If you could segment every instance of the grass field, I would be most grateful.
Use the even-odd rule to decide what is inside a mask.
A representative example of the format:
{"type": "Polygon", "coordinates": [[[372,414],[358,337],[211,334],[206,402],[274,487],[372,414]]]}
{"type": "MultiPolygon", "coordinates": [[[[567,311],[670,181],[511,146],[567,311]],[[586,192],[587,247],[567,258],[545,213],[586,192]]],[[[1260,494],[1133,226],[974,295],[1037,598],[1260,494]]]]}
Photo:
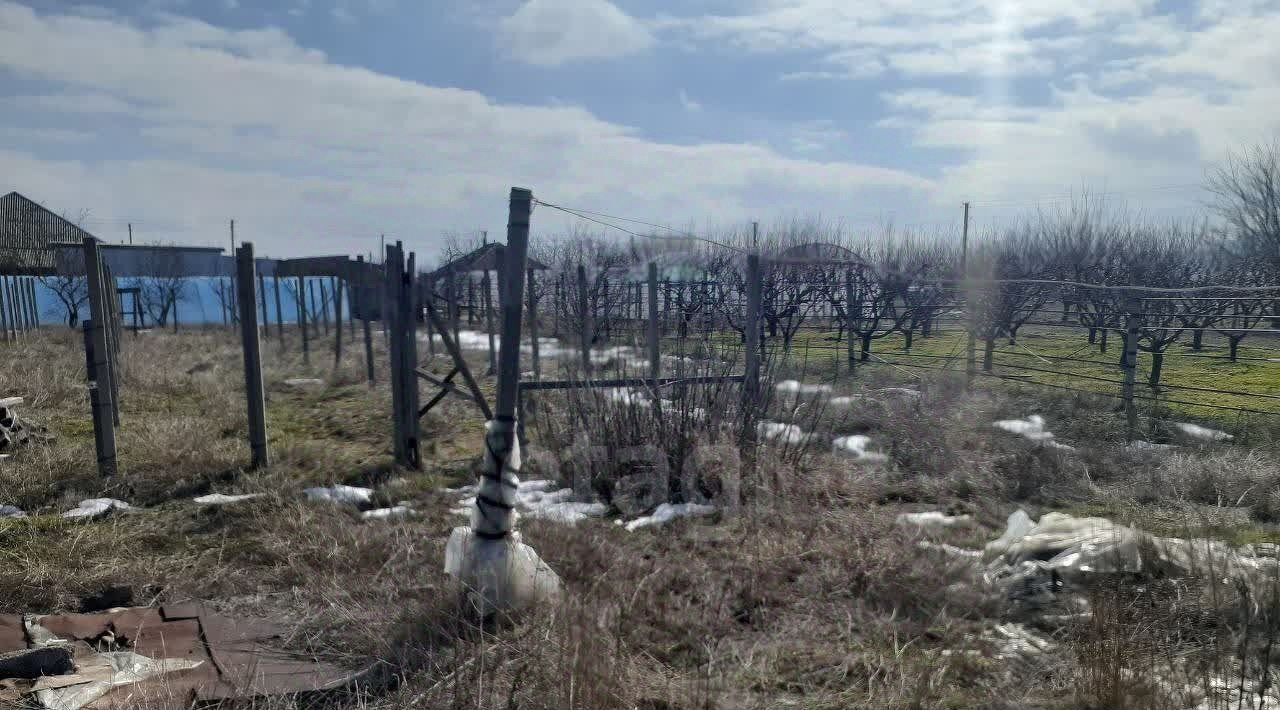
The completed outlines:
{"type": "MultiPolygon", "coordinates": [[[[130,585],[141,604],[200,598],[229,613],[270,616],[296,627],[293,647],[354,666],[376,664],[378,681],[360,695],[330,699],[337,708],[647,708],[1186,707],[1184,694],[1153,690],[1137,676],[1154,653],[1197,659],[1230,634],[1232,613],[1185,591],[1178,605],[1124,605],[1108,643],[1133,652],[1126,657],[1097,656],[1098,632],[1068,625],[1057,632],[1055,653],[1017,663],[999,659],[983,638],[1009,617],[1002,603],[980,592],[969,565],[918,545],[921,539],[973,548],[995,537],[1013,509],[1103,514],[1168,535],[1207,535],[1236,544],[1280,541],[1280,466],[1264,433],[1251,434],[1253,447],[1188,444],[1161,459],[1127,452],[1120,415],[1093,397],[1012,383],[965,392],[960,379],[921,370],[918,379],[882,365],[839,379],[836,394],[895,384],[920,388],[920,402],[884,402],[843,412],[791,410],[776,402],[768,417],[799,422],[819,443],[804,451],[762,450],[759,469],[770,485],[747,488],[742,510],[630,533],[606,519],[570,526],[529,518],[520,524],[525,537],[564,579],[567,601],[495,628],[475,623],[458,603],[458,590],[442,570],[444,539],[461,518],[447,512],[457,499],[440,490],[474,480],[483,424],[473,405],[451,397],[423,420],[424,471],[401,471],[391,466],[388,391],[364,384],[361,356],[351,353],[337,369],[319,347],[307,368],[294,348],[264,342],[273,466],[249,473],[240,358],[232,333],[212,331],[132,337],[124,344],[120,475],[107,482],[96,477],[79,342],[68,332],[47,331],[3,352],[15,366],[0,372],[0,396],[25,396],[20,414],[47,428],[55,440],[31,445],[0,465],[0,502],[25,508],[31,517],[0,522],[0,613],[75,610],[81,597],[115,584],[130,585]],[[420,514],[405,520],[365,521],[352,509],[305,502],[302,488],[333,483],[375,486],[377,506],[408,501],[420,514]],[[1063,455],[992,429],[991,421],[1038,412],[1080,453],[1063,455]],[[868,434],[889,463],[868,467],[830,456],[826,436],[868,434]],[[971,525],[921,534],[894,525],[898,512],[940,509],[974,516],[971,525]],[[120,497],[140,509],[84,524],[58,516],[85,497],[120,497]],[[1184,623],[1174,612],[1207,614],[1196,654],[1151,631],[1184,623]],[[235,507],[205,508],[189,499],[206,492],[265,494],[235,507]],[[319,387],[289,387],[286,378],[320,377],[319,387]]],[[[571,422],[598,439],[633,434],[613,410],[577,412],[583,404],[548,395],[538,403],[544,420],[532,428],[529,458],[569,456],[561,426],[571,422]]],[[[804,334],[775,376],[798,374],[819,382],[839,352],[817,350],[822,334],[804,334]]],[[[1257,364],[1225,366],[1213,386],[1244,388],[1269,376],[1257,364]]],[[[1019,342],[1042,355],[1064,353],[1083,344],[1029,332],[1019,342]]],[[[1159,586],[1115,579],[1108,590],[1144,600],[1159,586]]],[[[912,352],[948,354],[953,339],[918,340],[912,352]]],[[[1173,383],[1210,365],[1177,365],[1172,357],[1166,374],[1173,383]]],[[[715,421],[691,432],[673,431],[657,440],[716,435],[715,421]]],[[[892,339],[877,341],[873,351],[891,360],[892,339]]],[[[273,700],[257,707],[295,707],[290,700],[273,700]]]]}

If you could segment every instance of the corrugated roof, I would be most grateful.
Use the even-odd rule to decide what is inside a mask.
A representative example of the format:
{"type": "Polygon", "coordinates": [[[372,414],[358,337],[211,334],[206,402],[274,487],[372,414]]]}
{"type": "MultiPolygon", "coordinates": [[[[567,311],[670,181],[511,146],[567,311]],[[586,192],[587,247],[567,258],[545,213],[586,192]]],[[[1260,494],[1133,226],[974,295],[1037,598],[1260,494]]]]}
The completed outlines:
{"type": "Polygon", "coordinates": [[[50,245],[55,242],[82,242],[84,237],[93,235],[30,199],[14,191],[0,197],[0,274],[11,275],[42,275],[54,273],[55,267],[55,257],[50,245]]]}

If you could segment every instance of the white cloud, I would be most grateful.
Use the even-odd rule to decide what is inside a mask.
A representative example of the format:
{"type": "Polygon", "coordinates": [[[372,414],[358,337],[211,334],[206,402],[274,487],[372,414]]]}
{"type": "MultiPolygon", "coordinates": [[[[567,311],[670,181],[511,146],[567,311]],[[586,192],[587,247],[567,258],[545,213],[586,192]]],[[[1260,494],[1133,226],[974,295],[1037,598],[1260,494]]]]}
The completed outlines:
{"type": "Polygon", "coordinates": [[[815,120],[798,124],[792,128],[789,144],[792,151],[804,154],[818,153],[830,150],[832,146],[847,139],[847,132],[837,127],[833,121],[827,120],[815,120]]]}
{"type": "Polygon", "coordinates": [[[506,50],[516,59],[534,65],[552,66],[578,60],[620,57],[645,50],[653,44],[654,38],[644,24],[627,14],[608,0],[528,0],[511,15],[501,20],[499,37],[506,50]]]}
{"type": "MultiPolygon", "coordinates": [[[[361,251],[352,241],[385,232],[424,247],[446,228],[499,228],[505,221],[505,197],[510,185],[525,185],[550,201],[672,221],[770,216],[759,196],[768,195],[776,209],[822,211],[860,194],[917,195],[932,189],[933,182],[909,172],[851,163],[789,158],[761,145],[722,143],[674,145],[643,138],[631,127],[605,121],[580,107],[502,104],[474,91],[429,86],[331,62],[278,30],[234,31],[171,17],[147,28],[119,19],[43,14],[0,0],[0,70],[28,81],[54,84],[30,104],[49,118],[95,128],[102,114],[127,123],[138,145],[77,144],[83,159],[49,158],[34,147],[0,149],[0,171],[16,189],[59,210],[89,209],[104,223],[130,218],[144,239],[149,225],[163,225],[165,241],[223,244],[228,217],[266,253],[289,255],[361,251]]],[[[563,217],[540,209],[534,229],[562,226],[563,217]]]]}

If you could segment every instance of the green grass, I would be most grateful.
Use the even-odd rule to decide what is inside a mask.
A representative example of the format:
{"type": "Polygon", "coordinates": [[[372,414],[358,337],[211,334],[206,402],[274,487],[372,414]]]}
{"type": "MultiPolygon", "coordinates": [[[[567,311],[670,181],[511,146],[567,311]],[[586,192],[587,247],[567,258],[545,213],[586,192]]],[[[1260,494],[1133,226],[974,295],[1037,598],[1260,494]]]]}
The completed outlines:
{"type": "MultiPolygon", "coordinates": [[[[1204,350],[1196,353],[1188,343],[1176,343],[1166,350],[1159,393],[1146,386],[1153,356],[1139,352],[1135,394],[1139,398],[1159,397],[1159,406],[1170,411],[1218,421],[1234,420],[1238,413],[1220,407],[1238,408],[1280,415],[1280,398],[1280,350],[1272,349],[1268,340],[1258,337],[1243,343],[1238,353],[1242,360],[1234,363],[1225,360],[1226,348],[1206,339],[1204,350]],[[1242,392],[1250,395],[1233,395],[1178,389],[1179,385],[1242,392]],[[1278,362],[1258,362],[1247,358],[1277,358],[1278,362]],[[1210,358],[1206,355],[1223,355],[1223,359],[1210,358]]],[[[1087,342],[1086,331],[1051,328],[1029,328],[1020,333],[1014,346],[1003,338],[996,341],[992,375],[1038,385],[1073,388],[1104,395],[1120,395],[1120,384],[1092,379],[1121,380],[1123,374],[1118,365],[1122,344],[1112,333],[1106,354],[1087,342]]],[[[898,333],[873,341],[868,369],[892,369],[901,377],[923,376],[931,368],[945,368],[962,374],[966,367],[966,335],[952,331],[927,338],[916,337],[911,350],[905,350],[905,339],[898,333]]],[[[804,330],[795,336],[788,361],[816,377],[830,377],[838,371],[848,374],[847,341],[835,342],[834,331],[804,330]]],[[[982,371],[982,342],[977,343],[977,368],[982,371]]],[[[1139,410],[1149,410],[1155,402],[1139,400],[1139,410]]],[[[775,352],[782,352],[779,338],[775,352]]]]}

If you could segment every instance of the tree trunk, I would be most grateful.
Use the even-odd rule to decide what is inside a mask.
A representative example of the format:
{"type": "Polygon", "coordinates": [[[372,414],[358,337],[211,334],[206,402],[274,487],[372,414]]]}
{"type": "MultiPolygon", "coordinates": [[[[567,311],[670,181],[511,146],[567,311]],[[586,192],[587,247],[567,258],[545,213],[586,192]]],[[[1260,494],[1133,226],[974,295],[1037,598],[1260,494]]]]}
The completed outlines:
{"type": "Polygon", "coordinates": [[[1193,351],[1201,351],[1202,349],[1204,330],[1202,329],[1197,329],[1193,331],[1192,348],[1193,351]]]}
{"type": "Polygon", "coordinates": [[[932,333],[933,317],[930,315],[925,318],[922,325],[921,337],[926,339],[930,337],[932,333]]]}
{"type": "Polygon", "coordinates": [[[1099,346],[1099,353],[1107,353],[1108,335],[1108,329],[1102,328],[1101,330],[1099,346]]]}
{"type": "Polygon", "coordinates": [[[1233,363],[1237,361],[1238,352],[1238,348],[1243,337],[1232,337],[1228,339],[1229,343],[1229,361],[1233,363]]]}
{"type": "Polygon", "coordinates": [[[1154,390],[1158,390],[1162,368],[1164,354],[1161,352],[1153,352],[1151,368],[1149,380],[1149,386],[1154,390]]]}
{"type": "Polygon", "coordinates": [[[913,343],[914,327],[909,327],[904,335],[905,339],[904,348],[906,351],[910,351],[913,343]]]}
{"type": "Polygon", "coordinates": [[[1097,328],[1091,326],[1089,329],[1088,343],[1091,345],[1096,344],[1097,340],[1097,328]]]}
{"type": "Polygon", "coordinates": [[[993,366],[993,353],[995,345],[995,339],[993,337],[984,339],[983,371],[988,373],[992,372],[993,366]]]}
{"type": "Polygon", "coordinates": [[[861,342],[860,360],[866,362],[870,360],[871,347],[873,331],[869,331],[862,335],[861,342]]]}

